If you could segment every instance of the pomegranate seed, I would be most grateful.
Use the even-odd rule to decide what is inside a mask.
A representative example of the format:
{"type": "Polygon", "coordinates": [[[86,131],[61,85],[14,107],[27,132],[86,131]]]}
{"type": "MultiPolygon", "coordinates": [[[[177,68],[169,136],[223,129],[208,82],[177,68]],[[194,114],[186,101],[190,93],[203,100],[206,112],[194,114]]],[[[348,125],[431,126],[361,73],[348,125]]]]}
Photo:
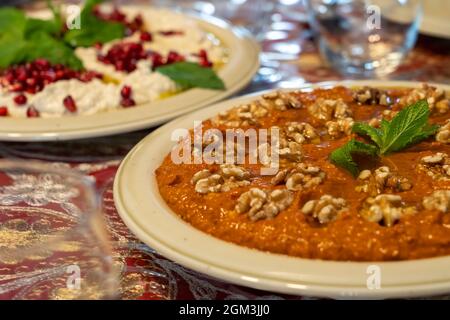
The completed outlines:
{"type": "Polygon", "coordinates": [[[143,24],[143,20],[142,15],[139,14],[134,18],[133,23],[135,25],[141,27],[143,24]]]}
{"type": "Polygon", "coordinates": [[[38,81],[34,78],[27,78],[29,79],[25,79],[27,80],[25,81],[27,85],[32,86],[36,86],[37,82],[38,81]]]}
{"type": "Polygon", "coordinates": [[[117,61],[114,66],[115,66],[116,70],[120,71],[124,71],[125,69],[125,65],[123,61],[117,61]]]}
{"type": "Polygon", "coordinates": [[[132,89],[130,86],[125,85],[121,90],[121,96],[125,99],[127,99],[131,97],[132,89]]]}
{"type": "Polygon", "coordinates": [[[93,79],[93,76],[85,75],[91,73],[88,71],[78,72],[70,69],[60,64],[52,66],[46,59],[36,59],[35,61],[23,65],[13,66],[7,69],[0,74],[0,85],[7,88],[11,92],[26,92],[32,94],[36,93],[42,90],[46,85],[62,79],[70,79],[74,78],[83,81],[89,81],[93,79]]]}
{"type": "Polygon", "coordinates": [[[23,91],[24,87],[24,85],[20,83],[14,83],[16,84],[12,84],[10,88],[10,91],[15,92],[23,91]]]}
{"type": "Polygon", "coordinates": [[[183,61],[185,60],[184,56],[181,55],[176,52],[172,51],[170,51],[167,58],[167,62],[168,64],[178,62],[183,61]]]}
{"type": "Polygon", "coordinates": [[[163,57],[159,53],[153,52],[151,53],[150,54],[150,59],[152,63],[152,68],[153,70],[160,66],[164,64],[163,57]]]}
{"type": "Polygon", "coordinates": [[[101,50],[103,46],[103,44],[99,42],[98,42],[94,44],[94,48],[98,50],[101,50]]]}
{"type": "Polygon", "coordinates": [[[48,61],[44,59],[38,59],[34,61],[35,65],[42,70],[47,70],[50,66],[50,65],[49,61],[48,61]]]}
{"type": "Polygon", "coordinates": [[[64,79],[65,74],[63,70],[57,70],[55,74],[56,79],[59,80],[64,79]]]}
{"type": "Polygon", "coordinates": [[[18,73],[17,78],[17,80],[21,82],[23,82],[27,80],[28,76],[26,72],[27,71],[22,70],[18,73]]]}
{"type": "Polygon", "coordinates": [[[34,88],[32,87],[30,87],[26,89],[26,92],[30,94],[34,94],[38,92],[38,89],[34,87],[34,88]]]}
{"type": "Polygon", "coordinates": [[[77,107],[75,102],[71,95],[68,95],[68,96],[64,98],[63,103],[65,107],[69,112],[73,113],[77,111],[77,107]]]}
{"type": "Polygon", "coordinates": [[[183,31],[173,30],[168,30],[166,31],[159,31],[159,34],[165,36],[171,36],[184,35],[184,32],[183,31]]]}
{"type": "Polygon", "coordinates": [[[6,106],[1,106],[0,109],[0,116],[3,117],[8,115],[8,110],[6,106]]]}
{"type": "Polygon", "coordinates": [[[27,110],[26,114],[27,116],[27,117],[31,118],[35,117],[39,117],[39,112],[34,106],[30,106],[27,110]]]}
{"type": "Polygon", "coordinates": [[[203,59],[208,59],[206,50],[202,49],[201,49],[198,54],[199,57],[203,59]]]}
{"type": "Polygon", "coordinates": [[[142,59],[146,59],[148,55],[145,51],[141,43],[119,43],[110,48],[104,57],[99,55],[98,60],[106,64],[110,64],[114,66],[116,70],[120,71],[131,72],[135,70],[138,61],[142,59]]]}
{"type": "Polygon", "coordinates": [[[209,61],[207,53],[207,51],[203,49],[201,49],[197,55],[199,58],[199,62],[200,66],[205,67],[212,67],[213,65],[213,63],[209,61]]]}
{"type": "Polygon", "coordinates": [[[125,107],[126,108],[131,107],[136,105],[135,101],[131,98],[125,98],[121,100],[121,106],[125,107]]]}
{"type": "Polygon", "coordinates": [[[213,65],[210,61],[206,60],[200,60],[199,65],[200,63],[200,66],[208,68],[212,67],[213,65]]]}
{"type": "Polygon", "coordinates": [[[21,94],[15,97],[14,98],[14,102],[18,105],[24,105],[27,101],[27,97],[23,94],[21,94]]]}
{"type": "Polygon", "coordinates": [[[94,79],[94,78],[101,79],[102,79],[103,75],[97,72],[93,71],[88,71],[79,75],[78,79],[83,82],[88,82],[94,79]]]}
{"type": "Polygon", "coordinates": [[[140,39],[141,41],[150,42],[152,41],[152,35],[148,32],[141,32],[140,37],[140,39]]]}
{"type": "Polygon", "coordinates": [[[6,82],[10,83],[13,82],[15,77],[13,72],[10,70],[6,72],[5,78],[6,82]]]}

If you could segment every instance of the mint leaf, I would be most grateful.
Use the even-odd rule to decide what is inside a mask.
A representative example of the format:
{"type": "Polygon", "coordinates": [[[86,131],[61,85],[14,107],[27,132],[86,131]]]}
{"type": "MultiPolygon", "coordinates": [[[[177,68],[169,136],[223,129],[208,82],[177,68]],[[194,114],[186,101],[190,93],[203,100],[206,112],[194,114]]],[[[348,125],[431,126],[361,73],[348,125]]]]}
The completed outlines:
{"type": "Polygon", "coordinates": [[[0,40],[0,69],[6,68],[11,65],[23,61],[26,54],[27,42],[22,39],[17,39],[6,37],[0,40]]]}
{"type": "Polygon", "coordinates": [[[13,64],[17,64],[32,61],[38,58],[44,58],[55,64],[63,64],[77,70],[82,68],[82,62],[75,56],[74,51],[58,38],[62,28],[62,20],[58,11],[49,2],[49,6],[53,13],[53,19],[47,20],[43,20],[32,18],[26,18],[24,13],[18,9],[10,8],[6,8],[0,9],[0,68],[6,68],[13,64]]]}
{"type": "Polygon", "coordinates": [[[352,173],[353,176],[357,176],[359,172],[359,169],[357,164],[354,160],[352,156],[356,154],[369,156],[376,157],[378,156],[378,151],[377,147],[352,139],[348,143],[341,147],[333,151],[330,156],[331,161],[337,165],[343,168],[352,173]]]}
{"type": "Polygon", "coordinates": [[[104,1],[101,0],[88,0],[80,14],[81,29],[76,29],[70,30],[65,34],[64,39],[69,44],[74,47],[78,46],[87,47],[91,46],[97,43],[105,43],[116,39],[123,38],[125,34],[125,27],[122,23],[106,21],[100,19],[93,14],[94,7],[104,1]]]}
{"type": "Polygon", "coordinates": [[[180,62],[172,64],[163,66],[156,68],[156,71],[167,76],[183,88],[187,89],[196,87],[201,88],[222,90],[225,89],[225,85],[223,82],[211,68],[203,67],[195,63],[189,62],[180,62]]]}
{"type": "Polygon", "coordinates": [[[9,37],[22,37],[25,29],[26,22],[26,18],[24,13],[20,10],[13,8],[8,7],[4,8],[0,8],[0,39],[6,36],[9,37]]]}
{"type": "Polygon", "coordinates": [[[47,7],[51,10],[53,14],[53,18],[49,20],[44,20],[32,18],[27,18],[25,28],[24,35],[28,38],[32,37],[32,33],[38,31],[42,31],[55,36],[59,37],[62,31],[63,24],[61,15],[60,11],[56,8],[50,0],[47,0],[47,7]]]}
{"type": "Polygon", "coordinates": [[[382,131],[379,129],[373,127],[365,123],[360,123],[358,122],[354,124],[351,131],[360,135],[365,135],[371,138],[372,141],[380,148],[382,147],[383,143],[382,131]]]}
{"type": "Polygon", "coordinates": [[[425,100],[421,100],[414,104],[407,107],[402,110],[389,122],[382,123],[383,137],[383,145],[380,151],[381,154],[386,154],[401,150],[409,145],[414,136],[420,137],[420,134],[427,123],[430,112],[427,101],[425,100]]]}
{"type": "Polygon", "coordinates": [[[117,39],[123,38],[125,33],[123,24],[118,23],[106,22],[99,20],[96,22],[87,24],[80,29],[76,29],[68,31],[64,36],[64,40],[69,44],[74,47],[89,47],[97,43],[105,43],[117,39]]]}
{"type": "Polygon", "coordinates": [[[33,61],[39,58],[44,58],[54,64],[62,64],[75,70],[79,70],[83,68],[82,63],[75,54],[74,51],[63,42],[59,41],[43,31],[39,31],[34,33],[32,38],[26,44],[26,52],[24,60],[27,61],[33,61]]]}
{"type": "Polygon", "coordinates": [[[433,135],[438,131],[439,127],[438,125],[426,125],[422,130],[418,132],[411,137],[409,143],[408,141],[407,146],[417,143],[433,135]]]}
{"type": "Polygon", "coordinates": [[[354,133],[370,137],[376,145],[371,145],[352,140],[340,148],[333,151],[330,156],[331,161],[349,171],[355,176],[358,172],[358,167],[352,155],[359,153],[374,156],[382,155],[400,150],[423,140],[436,133],[440,126],[428,124],[428,120],[430,111],[426,100],[421,100],[401,110],[390,122],[382,118],[380,129],[374,128],[365,123],[355,123],[352,129],[354,133]]]}

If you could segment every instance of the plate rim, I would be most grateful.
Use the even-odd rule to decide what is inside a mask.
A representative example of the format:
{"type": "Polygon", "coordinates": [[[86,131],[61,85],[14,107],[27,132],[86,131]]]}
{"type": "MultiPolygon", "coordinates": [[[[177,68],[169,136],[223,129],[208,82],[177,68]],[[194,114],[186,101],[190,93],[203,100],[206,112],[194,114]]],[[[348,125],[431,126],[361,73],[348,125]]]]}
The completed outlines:
{"type": "MultiPolygon", "coordinates": [[[[230,51],[230,61],[219,71],[219,75],[224,76],[227,86],[226,91],[217,91],[195,88],[168,98],[140,105],[133,108],[112,110],[91,115],[83,115],[33,119],[23,118],[0,118],[0,141],[28,142],[49,141],[62,141],[100,137],[129,132],[154,127],[182,115],[222,100],[236,93],[248,85],[258,71],[260,64],[259,56],[260,48],[258,44],[245,29],[233,25],[225,20],[207,15],[190,12],[182,12],[172,11],[187,16],[195,20],[204,28],[213,33],[224,41],[223,37],[227,38],[226,48],[238,48],[239,52],[230,51]],[[149,109],[159,109],[155,116],[149,109]],[[239,77],[234,76],[237,70],[242,70],[239,77]],[[168,110],[173,105],[177,106],[174,111],[168,110]]],[[[125,5],[132,10],[145,10],[152,7],[141,5],[125,5]]],[[[45,11],[45,9],[33,12],[35,15],[45,11]]]]}
{"type": "MultiPolygon", "coordinates": [[[[367,298],[386,298],[415,297],[442,294],[450,292],[450,275],[445,274],[445,281],[418,283],[404,283],[400,285],[391,285],[379,290],[370,290],[360,285],[351,284],[346,286],[341,283],[335,284],[301,282],[281,280],[276,277],[262,277],[237,269],[225,268],[221,265],[211,264],[210,259],[200,259],[187,255],[178,248],[162,241],[154,234],[149,233],[129,207],[131,199],[125,199],[124,180],[129,180],[130,170],[136,163],[132,163],[134,157],[140,153],[143,148],[175,125],[201,114],[228,106],[237,105],[241,101],[251,99],[266,92],[266,90],[241,97],[221,102],[199,111],[186,115],[171,122],[153,132],[136,145],[125,158],[118,169],[114,183],[114,200],[119,214],[125,223],[137,237],[168,258],[189,268],[229,282],[254,288],[282,293],[321,297],[338,298],[360,297],[367,298]]],[[[387,269],[404,268],[415,268],[420,265],[423,271],[433,265],[442,264],[450,267],[450,256],[397,262],[341,262],[303,259],[268,253],[235,245],[206,234],[196,229],[174,215],[164,202],[157,203],[159,210],[166,210],[163,215],[169,214],[164,219],[175,219],[179,225],[183,225],[183,229],[190,228],[189,232],[199,233],[203,235],[203,240],[207,239],[215,244],[220,243],[222,249],[237,251],[242,255],[251,255],[255,256],[264,255],[267,259],[285,261],[306,265],[328,265],[328,267],[360,268],[375,264],[387,269]]],[[[357,86],[370,85],[394,87],[406,86],[411,87],[418,86],[422,82],[396,81],[331,81],[315,84],[307,84],[299,87],[299,89],[307,89],[338,85],[357,86]]],[[[149,187],[155,180],[153,172],[146,177],[149,187]]],[[[449,85],[434,84],[449,90],[449,85]]],[[[151,188],[160,198],[158,189],[151,188]]],[[[133,170],[140,170],[136,166],[133,170]]],[[[200,115],[198,119],[204,119],[200,115]]],[[[285,89],[289,91],[294,89],[285,89]]],[[[439,265],[439,269],[443,268],[439,265]]]]}

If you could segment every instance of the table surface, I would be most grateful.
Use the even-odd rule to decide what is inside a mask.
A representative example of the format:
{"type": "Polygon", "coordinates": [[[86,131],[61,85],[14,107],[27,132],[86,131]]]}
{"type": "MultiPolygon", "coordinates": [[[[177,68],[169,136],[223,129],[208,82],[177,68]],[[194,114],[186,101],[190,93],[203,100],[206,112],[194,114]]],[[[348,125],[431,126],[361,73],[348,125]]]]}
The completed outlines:
{"type": "MultiPolygon", "coordinates": [[[[185,268],[166,259],[134,237],[120,219],[115,208],[112,193],[113,180],[119,164],[121,160],[133,146],[153,129],[110,137],[66,142],[42,143],[0,143],[0,157],[12,159],[16,158],[44,160],[58,165],[69,166],[81,170],[96,179],[98,192],[102,194],[104,213],[112,242],[115,262],[121,265],[120,285],[123,299],[290,299],[301,299],[302,297],[285,296],[242,287],[219,281],[185,268]]],[[[274,20],[261,43],[264,53],[261,70],[249,86],[237,95],[275,87],[294,87],[303,83],[343,79],[340,75],[329,68],[321,59],[313,42],[312,35],[307,23],[301,21],[302,16],[301,9],[296,14],[292,14],[292,8],[278,8],[279,12],[273,16],[274,20]]],[[[389,79],[414,80],[441,83],[450,83],[450,40],[434,38],[420,35],[416,46],[405,62],[389,79]]],[[[27,298],[20,295],[18,289],[0,295],[0,299],[27,298]]]]}

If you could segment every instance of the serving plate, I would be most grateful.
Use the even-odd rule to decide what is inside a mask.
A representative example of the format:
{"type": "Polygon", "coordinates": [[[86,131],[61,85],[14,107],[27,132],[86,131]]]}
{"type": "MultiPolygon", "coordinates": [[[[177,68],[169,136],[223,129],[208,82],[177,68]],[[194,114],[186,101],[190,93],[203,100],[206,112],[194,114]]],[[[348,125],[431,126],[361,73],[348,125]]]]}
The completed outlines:
{"type": "MultiPolygon", "coordinates": [[[[340,262],[305,259],[263,252],[236,245],[213,237],[196,229],[178,217],[167,205],[159,193],[154,172],[175,144],[171,139],[172,132],[177,129],[189,129],[193,127],[194,122],[210,118],[219,112],[252,100],[262,92],[226,101],[195,112],[166,124],[142,140],[128,155],[123,161],[117,173],[114,185],[114,198],[119,213],[126,224],[137,237],[166,257],[196,271],[233,283],[254,288],[289,294],[336,298],[393,298],[437,295],[450,292],[450,256],[410,261],[392,262],[340,262]],[[374,285],[375,276],[380,281],[381,287],[374,285]]],[[[301,86],[300,90],[311,90],[318,87],[331,87],[337,85],[353,86],[398,87],[418,87],[421,83],[413,82],[359,81],[343,81],[301,86]]],[[[450,86],[436,85],[446,90],[450,92],[450,86]]]]}
{"type": "MultiPolygon", "coordinates": [[[[256,42],[243,30],[217,18],[201,15],[189,15],[196,20],[201,28],[213,34],[220,39],[229,52],[229,61],[218,73],[226,85],[226,90],[222,91],[199,89],[192,89],[162,100],[140,105],[134,108],[120,109],[92,115],[69,116],[56,118],[0,118],[0,140],[7,141],[40,141],[67,140],[103,136],[127,132],[155,126],[188,112],[198,109],[227,97],[240,90],[250,82],[259,67],[259,48],[256,42]]],[[[132,6],[126,6],[131,9],[144,11],[146,7],[132,6]]],[[[44,11],[42,13],[34,11],[33,16],[44,16],[48,13],[44,11]]]]}

